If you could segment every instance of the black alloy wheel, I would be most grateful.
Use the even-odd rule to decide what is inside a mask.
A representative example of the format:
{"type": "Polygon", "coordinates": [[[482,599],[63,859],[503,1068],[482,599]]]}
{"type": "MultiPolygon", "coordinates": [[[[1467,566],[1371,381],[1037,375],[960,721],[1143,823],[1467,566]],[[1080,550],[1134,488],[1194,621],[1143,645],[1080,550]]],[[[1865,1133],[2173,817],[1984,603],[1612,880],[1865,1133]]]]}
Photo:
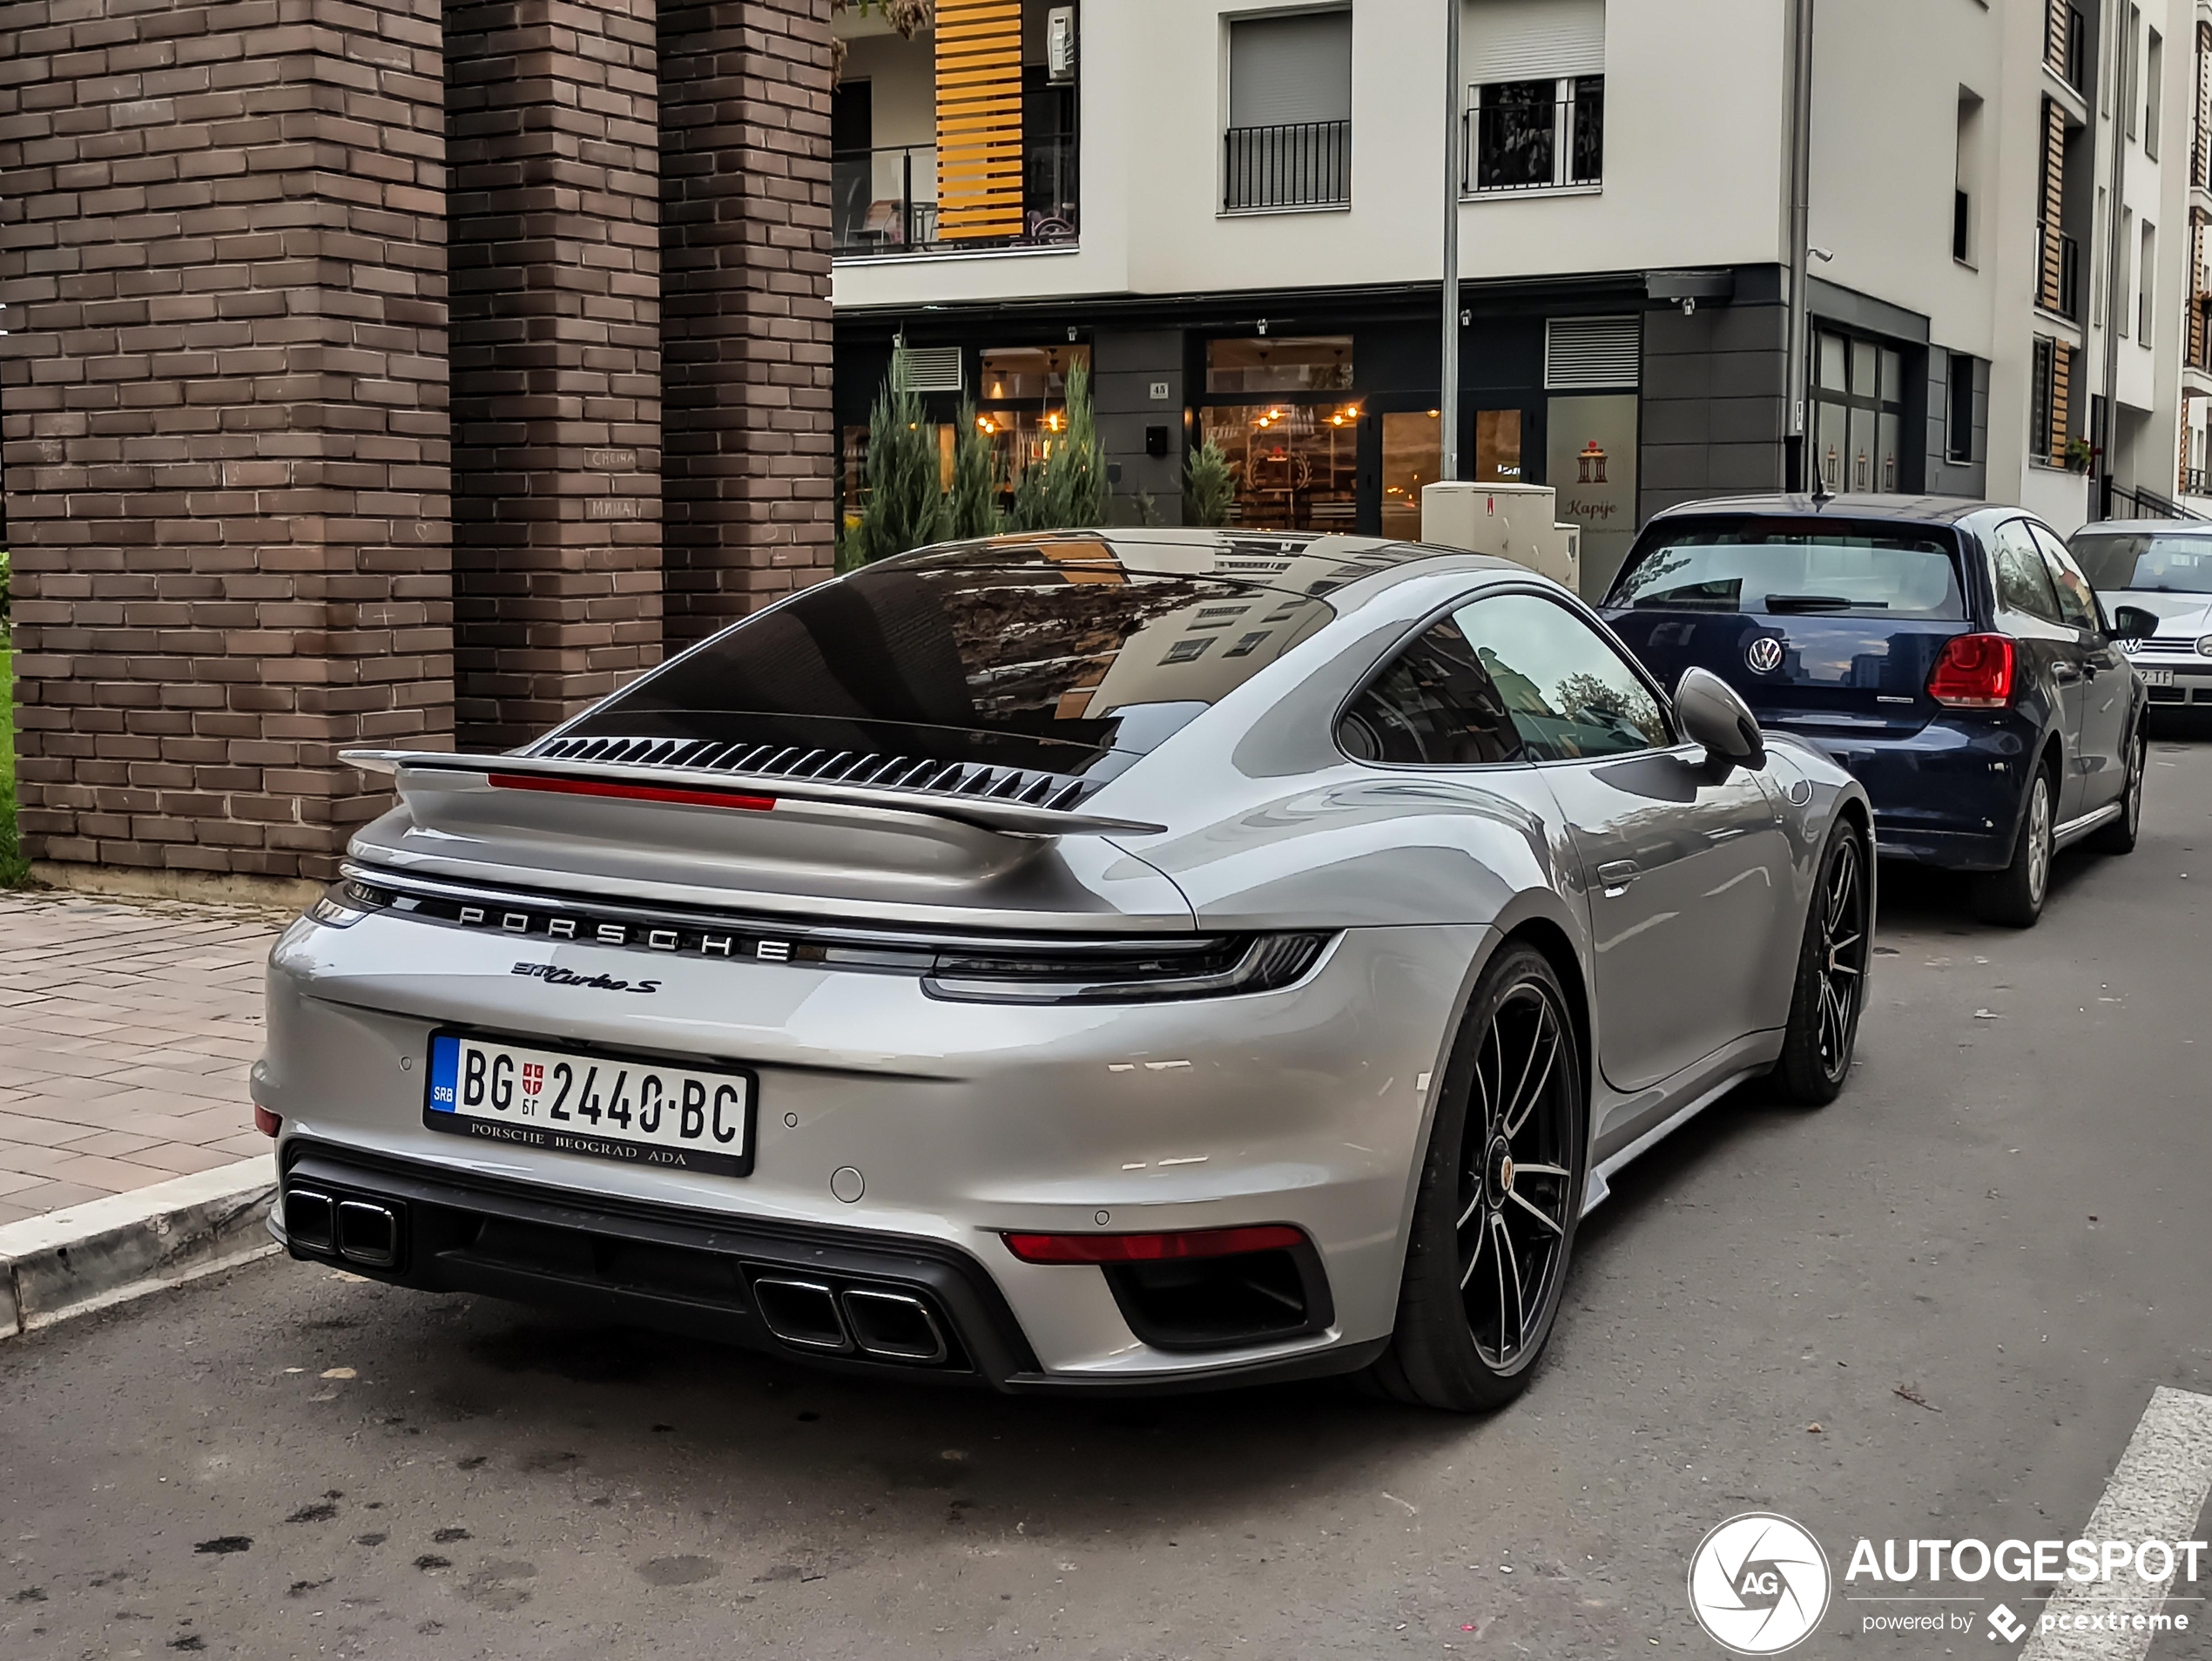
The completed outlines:
{"type": "Polygon", "coordinates": [[[1785,1097],[1804,1105],[1824,1105],[1839,1094],[1853,1058],[1857,1030],[1863,1008],[1872,924],[1871,895],[1865,850],[1858,831],[1848,823],[1838,827],[1824,854],[1808,913],[1791,1010],[1776,1074],[1785,1097]]]}
{"type": "Polygon", "coordinates": [[[1586,1108],[1580,1042],[1557,975],[1542,953],[1517,942],[1503,949],[1479,980],[1443,1080],[1415,1207],[1393,1344],[1370,1372],[1373,1385],[1397,1400],[1456,1411],[1480,1411],[1503,1406],[1523,1390],[1554,1329],[1582,1199],[1586,1108]]]}
{"type": "Polygon", "coordinates": [[[1571,1138],[1578,1114],[1561,1087],[1569,1074],[1561,1059],[1571,1040],[1550,987],[1531,977],[1508,988],[1494,1012],[1475,1061],[1474,1097],[1466,1120],[1456,1228],[1460,1266],[1458,1286],[1476,1352],[1486,1366],[1504,1374],[1525,1361],[1531,1337],[1531,1312],[1548,1308],[1555,1278],[1564,1266],[1573,1177],[1571,1138]]]}

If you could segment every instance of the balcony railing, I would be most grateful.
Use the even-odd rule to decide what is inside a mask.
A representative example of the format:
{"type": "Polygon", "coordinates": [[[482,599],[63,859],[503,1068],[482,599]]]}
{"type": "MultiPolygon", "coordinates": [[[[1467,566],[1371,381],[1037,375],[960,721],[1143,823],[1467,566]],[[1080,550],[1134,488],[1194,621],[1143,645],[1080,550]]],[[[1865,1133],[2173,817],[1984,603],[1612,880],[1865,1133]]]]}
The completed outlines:
{"type": "Polygon", "coordinates": [[[1072,134],[1028,139],[1024,149],[1022,228],[1017,233],[989,237],[946,237],[940,234],[936,148],[931,145],[837,152],[833,155],[833,253],[839,257],[923,253],[1073,244],[1078,238],[1077,144],[1072,134]]]}
{"type": "Polygon", "coordinates": [[[1480,102],[1462,115],[1462,191],[1479,194],[1593,186],[1602,183],[1604,116],[1603,78],[1587,77],[1568,80],[1488,84],[1479,89],[1480,102]]]}
{"type": "Polygon", "coordinates": [[[1340,120],[1227,129],[1224,134],[1224,209],[1231,212],[1345,205],[1351,200],[1351,122],[1340,120]]]}

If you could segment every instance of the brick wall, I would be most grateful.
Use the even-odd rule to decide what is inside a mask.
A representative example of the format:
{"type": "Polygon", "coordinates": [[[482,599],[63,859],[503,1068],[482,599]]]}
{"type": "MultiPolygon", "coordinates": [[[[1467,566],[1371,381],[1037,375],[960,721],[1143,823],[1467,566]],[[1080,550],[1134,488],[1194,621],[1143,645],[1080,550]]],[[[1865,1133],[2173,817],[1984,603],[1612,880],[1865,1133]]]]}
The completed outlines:
{"type": "Polygon", "coordinates": [[[664,3],[660,13],[664,393],[666,637],[671,652],[829,570],[833,560],[834,466],[829,290],[831,56],[827,0],[713,0],[699,4],[664,3]]]}
{"type": "Polygon", "coordinates": [[[347,834],[382,804],[334,753],[349,742],[446,742],[451,726],[442,110],[438,14],[428,0],[252,0],[218,5],[17,0],[0,37],[0,295],[12,308],[0,390],[17,587],[20,825],[34,859],[300,879],[332,874],[347,834]]]}
{"type": "Polygon", "coordinates": [[[461,729],[475,746],[519,741],[656,659],[664,637],[678,645],[828,570],[833,557],[827,0],[724,0],[663,11],[610,0],[521,0],[446,8],[430,0],[17,0],[0,14],[0,290],[14,334],[0,344],[0,424],[16,569],[20,822],[28,853],[51,873],[96,863],[171,874],[320,880],[334,872],[347,834],[388,800],[334,756],[349,743],[446,746],[461,729]],[[448,343],[448,233],[456,284],[448,343]]]}
{"type": "Polygon", "coordinates": [[[448,10],[446,49],[452,280],[456,714],[464,747],[503,749],[536,737],[658,658],[661,645],[658,178],[653,6],[580,0],[508,0],[448,10]]]}

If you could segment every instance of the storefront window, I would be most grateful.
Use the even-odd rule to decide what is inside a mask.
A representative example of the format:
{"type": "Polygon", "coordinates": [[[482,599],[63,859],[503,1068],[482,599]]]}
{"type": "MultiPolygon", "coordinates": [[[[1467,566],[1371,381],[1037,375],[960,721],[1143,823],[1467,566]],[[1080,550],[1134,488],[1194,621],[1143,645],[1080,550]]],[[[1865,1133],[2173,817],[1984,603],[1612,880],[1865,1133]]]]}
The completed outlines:
{"type": "Polygon", "coordinates": [[[1418,540],[1421,533],[1422,490],[1439,477],[1440,468],[1440,422],[1438,410],[1386,414],[1381,415],[1382,500],[1380,516],[1380,534],[1393,540],[1418,540]]]}
{"type": "Polygon", "coordinates": [[[1091,350],[1086,343],[986,349],[980,354],[979,402],[987,404],[1005,401],[1063,401],[1068,372],[1076,363],[1089,366],[1091,350]]]}
{"type": "Polygon", "coordinates": [[[1475,421],[1475,483],[1517,483],[1524,481],[1521,456],[1521,410],[1516,409],[1477,411],[1475,421]]]}
{"type": "Polygon", "coordinates": [[[1235,469],[1238,493],[1231,523],[1251,529],[1351,532],[1356,523],[1359,408],[1356,403],[1286,403],[1212,406],[1201,411],[1204,436],[1225,451],[1235,469]]]}
{"type": "Polygon", "coordinates": [[[1206,390],[1210,393],[1278,393],[1349,391],[1353,386],[1352,338],[1345,335],[1313,337],[1263,337],[1212,341],[1207,346],[1206,390]]]}

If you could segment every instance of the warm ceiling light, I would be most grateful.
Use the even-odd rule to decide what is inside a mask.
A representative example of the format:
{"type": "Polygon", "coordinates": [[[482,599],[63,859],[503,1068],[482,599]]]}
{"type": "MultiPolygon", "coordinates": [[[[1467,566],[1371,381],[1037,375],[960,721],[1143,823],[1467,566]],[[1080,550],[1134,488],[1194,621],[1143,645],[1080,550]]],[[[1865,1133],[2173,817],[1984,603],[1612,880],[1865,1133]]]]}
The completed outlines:
{"type": "Polygon", "coordinates": [[[1432,408],[1427,413],[1428,416],[1433,419],[1439,417],[1440,413],[1439,409],[1432,408]]]}

